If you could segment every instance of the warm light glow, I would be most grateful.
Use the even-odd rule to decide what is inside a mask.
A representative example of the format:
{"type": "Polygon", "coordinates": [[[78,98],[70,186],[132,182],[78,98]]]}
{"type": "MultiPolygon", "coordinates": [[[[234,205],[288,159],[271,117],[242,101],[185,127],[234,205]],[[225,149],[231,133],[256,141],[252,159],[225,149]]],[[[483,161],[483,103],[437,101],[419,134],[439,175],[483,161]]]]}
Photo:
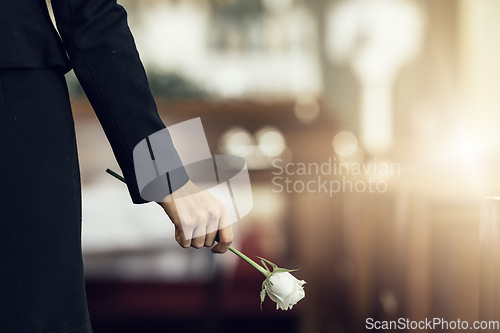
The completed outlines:
{"type": "Polygon", "coordinates": [[[472,161],[476,160],[479,156],[481,151],[481,145],[477,142],[472,141],[464,138],[461,138],[457,143],[458,147],[457,151],[459,155],[459,156],[465,160],[472,161]]]}
{"type": "Polygon", "coordinates": [[[413,1],[403,0],[393,0],[363,1],[342,1],[334,7],[329,19],[328,40],[330,55],[334,61],[342,63],[349,62],[359,80],[361,87],[360,137],[364,148],[370,153],[380,153],[386,151],[391,147],[393,140],[392,86],[395,78],[402,66],[415,57],[420,47],[424,20],[423,16],[419,8],[413,1]]]}
{"type": "Polygon", "coordinates": [[[222,150],[226,153],[245,157],[250,155],[254,151],[255,147],[255,142],[253,136],[246,130],[242,128],[238,127],[233,127],[226,132],[222,137],[221,143],[220,145],[222,150]]]}
{"type": "Polygon", "coordinates": [[[277,129],[273,127],[265,127],[257,132],[256,136],[258,141],[259,149],[266,155],[271,157],[278,156],[284,151],[286,147],[285,143],[285,139],[282,133],[277,129]]]}
{"type": "Polygon", "coordinates": [[[295,107],[295,114],[298,120],[305,124],[310,124],[314,122],[318,118],[320,111],[319,106],[315,99],[308,97],[297,100],[295,107]]]}
{"type": "Polygon", "coordinates": [[[449,154],[443,154],[452,162],[456,164],[459,168],[464,169],[464,167],[467,171],[477,173],[479,166],[486,162],[484,154],[488,145],[494,144],[493,142],[489,142],[478,135],[473,135],[461,132],[452,137],[448,146],[449,154]]]}
{"type": "Polygon", "coordinates": [[[332,142],[333,148],[338,155],[342,157],[349,156],[355,153],[358,147],[358,142],[356,136],[352,133],[348,131],[341,131],[335,135],[332,142]]]}

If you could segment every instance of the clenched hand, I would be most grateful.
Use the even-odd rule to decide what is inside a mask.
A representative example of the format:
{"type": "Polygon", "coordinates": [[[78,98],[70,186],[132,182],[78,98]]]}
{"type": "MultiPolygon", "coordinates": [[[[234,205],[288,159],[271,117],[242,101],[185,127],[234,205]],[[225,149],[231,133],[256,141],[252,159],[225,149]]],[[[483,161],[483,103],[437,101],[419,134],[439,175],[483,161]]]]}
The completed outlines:
{"type": "Polygon", "coordinates": [[[225,206],[210,193],[201,189],[189,180],[185,185],[164,199],[159,203],[175,225],[175,238],[179,245],[185,248],[191,246],[195,248],[208,247],[212,246],[211,251],[215,253],[223,253],[227,251],[233,240],[232,229],[225,206]],[[219,240],[218,244],[213,247],[218,232],[219,240]]]}

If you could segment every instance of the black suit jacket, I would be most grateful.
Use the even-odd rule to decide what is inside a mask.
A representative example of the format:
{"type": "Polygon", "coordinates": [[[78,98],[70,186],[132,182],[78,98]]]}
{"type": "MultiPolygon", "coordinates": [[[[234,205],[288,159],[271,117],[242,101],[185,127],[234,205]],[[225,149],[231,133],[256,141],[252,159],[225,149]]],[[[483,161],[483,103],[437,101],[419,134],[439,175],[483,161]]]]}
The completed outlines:
{"type": "MultiPolygon", "coordinates": [[[[166,127],[159,116],[135,44],[127,23],[127,16],[125,10],[113,0],[51,0],[58,33],[52,24],[45,0],[14,0],[0,2],[0,68],[37,68],[58,67],[65,71],[73,68],[103,127],[127,182],[130,194],[134,203],[145,203],[138,191],[135,176],[132,153],[136,144],[151,134],[166,127]]],[[[165,147],[172,159],[180,160],[171,141],[165,143],[165,147]]],[[[185,172],[177,172],[177,176],[184,179],[176,184],[183,184],[189,180],[185,172]]]]}

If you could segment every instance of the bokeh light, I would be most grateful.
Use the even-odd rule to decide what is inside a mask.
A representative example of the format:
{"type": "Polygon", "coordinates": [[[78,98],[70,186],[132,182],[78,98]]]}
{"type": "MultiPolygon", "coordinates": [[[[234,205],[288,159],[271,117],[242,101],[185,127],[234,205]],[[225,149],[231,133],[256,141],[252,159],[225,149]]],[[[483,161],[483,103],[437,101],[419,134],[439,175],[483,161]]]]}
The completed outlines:
{"type": "Polygon", "coordinates": [[[223,152],[244,157],[250,155],[254,151],[255,147],[255,141],[253,136],[246,130],[240,127],[233,127],[226,131],[223,135],[220,143],[220,147],[223,152]]]}
{"type": "Polygon", "coordinates": [[[279,156],[284,151],[286,147],[285,140],[283,133],[277,129],[273,127],[266,127],[259,130],[256,134],[259,148],[266,156],[272,157],[279,156]]]}
{"type": "Polygon", "coordinates": [[[335,135],[332,142],[333,148],[338,155],[342,157],[349,156],[355,153],[358,147],[358,141],[355,135],[348,131],[341,131],[335,135]]]}
{"type": "Polygon", "coordinates": [[[316,100],[310,97],[303,98],[299,98],[296,102],[294,111],[296,116],[298,120],[305,124],[310,124],[314,122],[318,117],[320,113],[320,108],[316,100]]]}

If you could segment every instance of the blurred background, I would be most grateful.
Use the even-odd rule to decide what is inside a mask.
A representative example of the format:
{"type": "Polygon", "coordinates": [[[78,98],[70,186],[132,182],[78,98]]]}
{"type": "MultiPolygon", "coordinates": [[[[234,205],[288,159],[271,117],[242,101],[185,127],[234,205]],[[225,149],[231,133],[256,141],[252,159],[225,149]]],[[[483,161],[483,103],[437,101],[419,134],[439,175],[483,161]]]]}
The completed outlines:
{"type": "Polygon", "coordinates": [[[215,256],[207,250],[181,249],[173,239],[173,227],[157,204],[132,205],[124,185],[103,172],[107,168],[119,170],[99,123],[72,73],[67,76],[75,114],[83,187],[83,240],[89,307],[96,333],[133,332],[273,332],[360,332],[367,317],[385,321],[402,317],[417,320],[435,317],[473,321],[481,317],[481,271],[480,210],[482,197],[499,195],[500,183],[500,43],[496,40],[500,27],[500,1],[487,0],[122,0],[163,121],[169,125],[200,116],[212,153],[237,154],[246,159],[252,184],[254,205],[252,212],[234,226],[234,246],[251,257],[262,256],[285,268],[300,268],[294,276],[307,281],[305,298],[290,311],[278,311],[268,298],[259,309],[262,275],[231,253],[215,256]],[[337,184],[378,184],[377,190],[348,186],[331,193],[318,188],[319,179],[337,184]],[[299,173],[299,165],[326,165],[325,172],[312,169],[299,173]],[[288,173],[277,175],[289,163],[288,173]],[[310,180],[312,185],[309,189],[302,186],[310,180]]]}

